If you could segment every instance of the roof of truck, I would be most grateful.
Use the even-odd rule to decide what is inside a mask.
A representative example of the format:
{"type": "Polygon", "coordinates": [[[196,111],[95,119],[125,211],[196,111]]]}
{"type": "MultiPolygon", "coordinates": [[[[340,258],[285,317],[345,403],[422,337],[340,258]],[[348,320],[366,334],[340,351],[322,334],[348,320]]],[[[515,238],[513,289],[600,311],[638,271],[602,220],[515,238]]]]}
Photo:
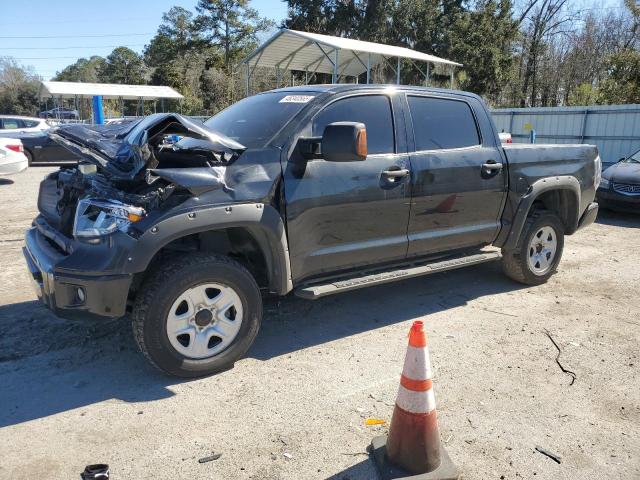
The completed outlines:
{"type": "Polygon", "coordinates": [[[386,84],[314,84],[279,88],[281,89],[270,90],[270,92],[289,92],[293,93],[314,92],[338,93],[359,90],[368,90],[366,89],[376,90],[385,89],[403,91],[425,92],[452,95],[459,95],[477,98],[481,98],[473,93],[459,90],[431,87],[412,86],[408,85],[386,84]]]}

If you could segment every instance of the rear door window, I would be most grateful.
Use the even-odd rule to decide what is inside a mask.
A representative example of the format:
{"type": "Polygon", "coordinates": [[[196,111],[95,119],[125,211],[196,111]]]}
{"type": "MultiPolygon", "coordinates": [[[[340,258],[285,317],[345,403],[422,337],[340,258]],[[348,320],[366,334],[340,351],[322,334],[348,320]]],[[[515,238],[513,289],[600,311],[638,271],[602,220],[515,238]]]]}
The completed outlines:
{"type": "Polygon", "coordinates": [[[30,128],[37,127],[39,123],[38,121],[30,120],[23,120],[25,127],[30,128]]]}
{"type": "Polygon", "coordinates": [[[385,95],[361,95],[338,100],[330,104],[315,116],[313,123],[313,136],[322,136],[326,126],[332,123],[345,121],[350,122],[359,122],[365,124],[367,134],[368,154],[383,154],[395,152],[394,129],[390,99],[385,95]]]}
{"type": "Polygon", "coordinates": [[[20,124],[20,120],[12,118],[6,118],[2,119],[3,129],[14,129],[23,128],[20,124]]]}
{"type": "Polygon", "coordinates": [[[480,138],[475,120],[470,106],[464,101],[418,96],[407,96],[413,125],[416,151],[461,148],[480,145],[480,138]]]}

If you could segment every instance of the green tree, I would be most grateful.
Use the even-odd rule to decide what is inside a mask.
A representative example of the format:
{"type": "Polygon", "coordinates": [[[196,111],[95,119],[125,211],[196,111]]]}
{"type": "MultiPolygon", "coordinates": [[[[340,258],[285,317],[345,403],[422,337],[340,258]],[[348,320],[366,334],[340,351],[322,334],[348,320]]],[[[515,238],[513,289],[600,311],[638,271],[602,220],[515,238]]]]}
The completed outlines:
{"type": "Polygon", "coordinates": [[[248,0],[199,0],[196,8],[198,15],[195,20],[195,25],[202,36],[211,46],[219,48],[222,58],[218,59],[213,57],[208,64],[212,66],[219,61],[226,72],[230,73],[234,64],[258,45],[258,34],[267,30],[273,26],[273,22],[260,16],[256,10],[250,7],[248,0]]]}
{"type": "Polygon", "coordinates": [[[613,104],[640,103],[640,52],[634,49],[626,48],[610,57],[607,68],[609,74],[608,78],[603,81],[600,87],[599,103],[613,104]]]}
{"type": "Polygon", "coordinates": [[[326,0],[288,0],[288,18],[282,23],[286,28],[303,31],[319,33],[333,34],[337,33],[332,28],[330,24],[334,17],[334,4],[326,0]]]}
{"type": "Polygon", "coordinates": [[[572,90],[568,97],[567,104],[571,106],[586,106],[598,103],[600,97],[598,89],[589,83],[583,83],[572,90]]]}
{"type": "Polygon", "coordinates": [[[462,88],[493,99],[497,98],[509,79],[509,74],[512,68],[513,56],[512,47],[518,33],[517,24],[513,17],[512,4],[510,0],[483,0],[476,9],[468,12],[461,16],[453,29],[450,56],[458,62],[463,64],[465,80],[460,83],[462,88]]]}
{"type": "Polygon", "coordinates": [[[65,67],[62,71],[58,72],[54,78],[57,81],[82,82],[98,82],[100,71],[105,68],[105,58],[98,56],[93,56],[88,59],[84,58],[79,59],[74,63],[65,67]]]}
{"type": "Polygon", "coordinates": [[[188,10],[174,5],[169,11],[164,13],[162,17],[162,22],[158,28],[157,34],[145,48],[144,55],[145,63],[150,66],[154,66],[162,65],[175,60],[178,57],[186,54],[196,47],[201,46],[202,42],[193,23],[194,17],[193,13],[188,10]]]}
{"type": "Polygon", "coordinates": [[[34,73],[33,69],[21,66],[13,58],[7,57],[0,57],[0,111],[4,114],[33,115],[37,113],[39,105],[38,96],[41,78],[34,73]]]}
{"type": "Polygon", "coordinates": [[[118,47],[111,52],[106,58],[104,63],[99,70],[98,75],[99,82],[107,83],[130,84],[145,84],[145,66],[141,56],[132,50],[126,47],[118,47]]]}

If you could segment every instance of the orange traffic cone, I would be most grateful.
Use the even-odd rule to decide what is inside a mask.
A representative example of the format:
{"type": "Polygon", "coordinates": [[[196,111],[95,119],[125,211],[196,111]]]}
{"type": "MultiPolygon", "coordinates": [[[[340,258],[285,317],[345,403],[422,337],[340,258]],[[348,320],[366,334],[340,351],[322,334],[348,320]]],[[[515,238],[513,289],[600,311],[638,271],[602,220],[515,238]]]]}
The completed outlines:
{"type": "Polygon", "coordinates": [[[370,450],[384,480],[402,478],[441,480],[458,479],[459,473],[440,443],[435,401],[432,385],[432,374],[429,357],[427,336],[422,321],[415,321],[412,325],[399,389],[388,436],[377,437],[373,439],[370,450]]]}

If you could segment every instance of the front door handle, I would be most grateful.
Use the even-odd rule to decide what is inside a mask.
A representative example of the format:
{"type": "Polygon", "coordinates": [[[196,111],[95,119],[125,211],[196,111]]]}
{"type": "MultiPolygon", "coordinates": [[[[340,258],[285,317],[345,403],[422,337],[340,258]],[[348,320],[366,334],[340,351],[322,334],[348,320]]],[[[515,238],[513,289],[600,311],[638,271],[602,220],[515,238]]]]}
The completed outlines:
{"type": "Polygon", "coordinates": [[[400,178],[408,176],[410,172],[408,169],[397,169],[395,170],[386,170],[382,172],[383,175],[390,178],[400,178]]]}
{"type": "Polygon", "coordinates": [[[503,163],[489,162],[482,165],[483,169],[491,171],[497,171],[502,169],[503,167],[503,163]]]}

